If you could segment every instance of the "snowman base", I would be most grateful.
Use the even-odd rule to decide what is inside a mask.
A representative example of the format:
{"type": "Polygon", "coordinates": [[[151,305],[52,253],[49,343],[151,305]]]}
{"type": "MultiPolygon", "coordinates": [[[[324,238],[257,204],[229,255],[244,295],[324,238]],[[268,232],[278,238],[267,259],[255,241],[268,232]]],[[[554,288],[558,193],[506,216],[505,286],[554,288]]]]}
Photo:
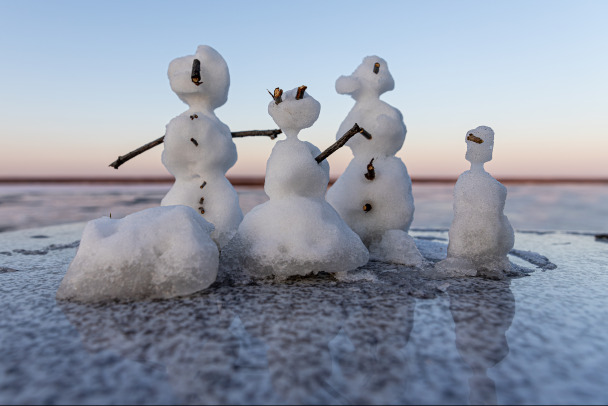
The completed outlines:
{"type": "Polygon", "coordinates": [[[450,277],[465,277],[469,276],[490,279],[500,280],[505,278],[507,273],[512,270],[512,265],[506,257],[498,259],[484,261],[483,263],[476,264],[470,259],[458,257],[449,257],[435,264],[435,271],[443,276],[450,277]]]}
{"type": "Polygon", "coordinates": [[[420,267],[424,263],[424,259],[416,246],[414,239],[403,230],[387,230],[380,239],[371,243],[369,247],[370,257],[371,260],[416,267],[420,267]]]}

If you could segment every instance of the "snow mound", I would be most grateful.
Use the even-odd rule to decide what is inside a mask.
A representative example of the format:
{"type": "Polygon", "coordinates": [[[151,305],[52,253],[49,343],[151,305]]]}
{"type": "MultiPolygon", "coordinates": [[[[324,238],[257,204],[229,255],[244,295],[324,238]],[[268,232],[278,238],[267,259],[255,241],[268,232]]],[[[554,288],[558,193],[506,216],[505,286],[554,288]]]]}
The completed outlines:
{"type": "Polygon", "coordinates": [[[151,208],[129,215],[122,219],[100,218],[89,222],[84,229],[79,249],[57,291],[57,299],[63,299],[90,302],[109,300],[136,300],[174,297],[190,294],[208,287],[215,281],[219,262],[219,250],[209,235],[214,227],[191,208],[186,206],[168,206],[151,208]]]}

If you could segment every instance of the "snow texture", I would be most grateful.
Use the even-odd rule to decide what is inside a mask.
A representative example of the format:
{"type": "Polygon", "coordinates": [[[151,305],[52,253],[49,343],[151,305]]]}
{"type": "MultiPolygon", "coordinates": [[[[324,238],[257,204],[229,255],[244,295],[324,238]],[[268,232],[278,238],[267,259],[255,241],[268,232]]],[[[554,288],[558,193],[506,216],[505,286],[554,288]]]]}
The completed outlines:
{"type": "Polygon", "coordinates": [[[209,235],[214,227],[191,208],[186,206],[172,206],[150,208],[127,216],[122,219],[100,218],[89,222],[84,230],[78,251],[57,291],[57,298],[88,302],[111,300],[135,300],[173,297],[187,295],[206,288],[215,281],[219,263],[219,250],[209,235]]]}
{"type": "Polygon", "coordinates": [[[414,266],[421,265],[422,257],[407,232],[413,220],[414,204],[411,187],[411,181],[404,163],[394,155],[402,148],[407,130],[400,111],[379,99],[381,94],[394,88],[394,81],[385,60],[376,56],[367,56],[351,76],[341,76],[336,82],[336,91],[341,94],[349,94],[355,100],[355,104],[341,125],[336,136],[337,140],[356,123],[373,135],[371,140],[358,136],[353,137],[345,144],[352,149],[354,157],[344,172],[327,193],[327,201],[335,208],[351,229],[355,231],[370,250],[373,259],[414,266]],[[370,162],[374,168],[374,178],[366,177],[370,162]],[[378,72],[374,72],[376,63],[378,72]],[[366,211],[364,207],[372,209],[366,211]]]}
{"type": "Polygon", "coordinates": [[[216,227],[212,237],[222,248],[235,233],[243,216],[239,205],[237,193],[224,175],[237,161],[237,152],[229,128],[215,116],[214,110],[226,103],[230,81],[230,77],[226,63],[220,54],[209,46],[198,46],[196,54],[175,59],[170,63],[168,74],[172,90],[190,107],[187,111],[171,120],[167,126],[162,157],[162,162],[175,179],[175,183],[161,202],[161,206],[178,205],[190,206],[216,227]],[[198,86],[192,82],[191,77],[194,58],[200,60],[200,72],[202,83],[198,86]]]}
{"type": "Polygon", "coordinates": [[[270,200],[252,209],[244,218],[235,237],[226,248],[226,257],[235,257],[238,266],[254,277],[274,276],[280,279],[295,275],[304,275],[321,271],[330,272],[341,272],[351,270],[368,263],[369,253],[358,236],[347,226],[336,211],[326,202],[324,197],[329,179],[329,165],[325,160],[318,164],[314,159],[321,151],[310,143],[298,140],[298,134],[301,129],[312,126],[320,113],[320,104],[306,92],[301,100],[295,100],[297,88],[284,93],[281,103],[270,102],[268,112],[286,135],[288,139],[277,142],[267,163],[265,190],[270,200]]]}
{"type": "Polygon", "coordinates": [[[450,276],[474,276],[480,273],[498,273],[510,271],[511,267],[506,255],[514,246],[514,232],[507,218],[503,213],[507,194],[505,187],[484,170],[484,163],[491,160],[494,141],[494,131],[489,127],[481,126],[468,132],[464,139],[467,145],[466,159],[471,163],[471,169],[460,175],[454,189],[454,218],[449,231],[449,240],[447,258],[436,265],[436,269],[450,276]]]}

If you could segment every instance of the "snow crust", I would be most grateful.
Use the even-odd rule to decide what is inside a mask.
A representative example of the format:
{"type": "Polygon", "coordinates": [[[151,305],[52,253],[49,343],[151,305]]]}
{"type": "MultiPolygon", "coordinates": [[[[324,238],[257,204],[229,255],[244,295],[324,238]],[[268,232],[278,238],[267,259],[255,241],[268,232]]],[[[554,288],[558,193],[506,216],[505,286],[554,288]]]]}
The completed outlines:
{"type": "Polygon", "coordinates": [[[274,276],[280,278],[319,272],[341,272],[355,269],[367,263],[369,254],[359,237],[346,225],[339,215],[325,200],[325,193],[329,179],[329,165],[325,160],[318,164],[314,159],[321,151],[310,143],[298,139],[299,130],[312,126],[318,117],[321,105],[306,92],[302,100],[295,100],[296,88],[284,93],[282,103],[269,102],[268,112],[286,135],[288,139],[277,142],[267,163],[265,190],[270,200],[256,207],[247,214],[240,225],[237,234],[227,247],[229,254],[236,257],[237,265],[254,277],[274,276]]]}
{"type": "Polygon", "coordinates": [[[471,164],[471,169],[460,175],[454,189],[454,218],[449,231],[449,240],[447,258],[436,265],[437,269],[451,276],[474,276],[481,272],[505,272],[511,269],[507,254],[514,246],[514,233],[507,217],[503,214],[507,193],[507,189],[484,170],[484,163],[491,160],[494,141],[494,131],[489,127],[481,126],[466,133],[465,140],[468,149],[465,157],[471,164]],[[481,144],[471,140],[470,135],[482,140],[481,144]]]}
{"type": "Polygon", "coordinates": [[[422,263],[422,257],[407,232],[413,220],[414,204],[411,187],[411,181],[405,165],[400,159],[394,156],[401,148],[405,139],[406,129],[401,112],[380,99],[381,94],[394,88],[394,81],[385,60],[377,56],[367,56],[350,76],[342,76],[336,80],[336,89],[338,93],[351,95],[356,103],[342,123],[336,135],[337,140],[356,123],[372,134],[372,140],[357,136],[351,138],[346,144],[352,151],[354,157],[344,172],[327,193],[327,200],[338,212],[351,229],[355,231],[370,250],[372,258],[384,261],[416,266],[422,263]],[[375,173],[373,179],[366,178],[367,168],[371,161],[375,173]],[[375,64],[379,64],[378,73],[374,73],[375,64]]]}
{"type": "Polygon", "coordinates": [[[231,239],[243,217],[236,192],[224,175],[237,162],[237,152],[229,127],[219,120],[213,110],[226,103],[230,81],[227,64],[219,53],[209,46],[198,46],[196,54],[174,59],[169,66],[168,75],[172,89],[190,108],[185,112],[171,120],[166,128],[162,161],[166,168],[175,178],[175,183],[161,202],[161,206],[178,205],[190,206],[216,227],[211,237],[222,247],[231,239]],[[198,86],[191,81],[192,66],[194,59],[199,59],[202,84],[198,86]]]}
{"type": "Polygon", "coordinates": [[[189,206],[170,206],[150,208],[127,216],[122,219],[100,218],[89,222],[84,230],[78,251],[57,291],[57,298],[88,302],[107,300],[135,300],[173,297],[187,295],[206,288],[216,280],[219,262],[219,250],[209,235],[214,227],[189,206]]]}

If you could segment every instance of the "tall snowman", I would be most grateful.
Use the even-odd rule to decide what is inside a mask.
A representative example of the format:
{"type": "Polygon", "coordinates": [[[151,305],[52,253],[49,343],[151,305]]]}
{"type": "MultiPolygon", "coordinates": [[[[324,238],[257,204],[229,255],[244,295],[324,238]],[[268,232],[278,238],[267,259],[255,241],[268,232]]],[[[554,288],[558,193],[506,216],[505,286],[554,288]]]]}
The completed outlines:
{"type": "Polygon", "coordinates": [[[374,136],[370,141],[356,136],[345,144],[351,148],[354,157],[344,172],[327,193],[327,201],[334,207],[349,226],[357,233],[368,248],[372,259],[414,266],[421,265],[423,259],[412,238],[407,233],[413,219],[414,207],[410,178],[403,162],[395,156],[405,142],[406,128],[400,111],[381,100],[380,95],[394,88],[394,81],[385,60],[376,56],[367,56],[351,76],[342,76],[336,80],[336,89],[339,94],[349,94],[355,101],[355,105],[342,123],[338,131],[338,137],[355,123],[363,127],[374,136]]]}
{"type": "Polygon", "coordinates": [[[367,263],[369,257],[368,252],[358,236],[346,225],[339,215],[324,199],[329,179],[329,164],[324,160],[318,163],[315,159],[321,151],[310,143],[297,139],[300,131],[313,125],[320,113],[320,104],[306,92],[303,86],[283,93],[277,88],[274,99],[268,106],[269,114],[287,137],[275,145],[267,163],[264,189],[270,200],[252,209],[245,217],[239,227],[237,234],[227,248],[227,252],[237,257],[238,266],[254,277],[264,277],[273,275],[278,279],[322,271],[337,272],[352,270],[367,263]]]}
{"type": "Polygon", "coordinates": [[[454,189],[454,217],[449,232],[449,241],[447,258],[436,265],[437,269],[451,276],[475,276],[489,273],[495,277],[503,277],[503,272],[512,269],[507,254],[514,246],[514,233],[507,217],[503,214],[507,193],[507,189],[484,169],[484,163],[491,160],[494,143],[494,131],[489,127],[481,126],[468,132],[465,138],[467,149],[465,157],[471,164],[470,170],[466,171],[459,176],[454,189]]]}
{"type": "Polygon", "coordinates": [[[181,100],[189,106],[188,110],[171,120],[167,126],[162,157],[162,162],[175,179],[175,183],[161,202],[161,206],[176,205],[184,205],[192,207],[216,227],[211,236],[221,249],[234,235],[243,217],[236,192],[225,176],[227,170],[237,162],[237,152],[229,128],[219,120],[213,111],[227,101],[230,79],[227,64],[220,54],[211,47],[202,45],[197,48],[196,54],[175,59],[169,64],[168,75],[171,87],[181,100]]]}

